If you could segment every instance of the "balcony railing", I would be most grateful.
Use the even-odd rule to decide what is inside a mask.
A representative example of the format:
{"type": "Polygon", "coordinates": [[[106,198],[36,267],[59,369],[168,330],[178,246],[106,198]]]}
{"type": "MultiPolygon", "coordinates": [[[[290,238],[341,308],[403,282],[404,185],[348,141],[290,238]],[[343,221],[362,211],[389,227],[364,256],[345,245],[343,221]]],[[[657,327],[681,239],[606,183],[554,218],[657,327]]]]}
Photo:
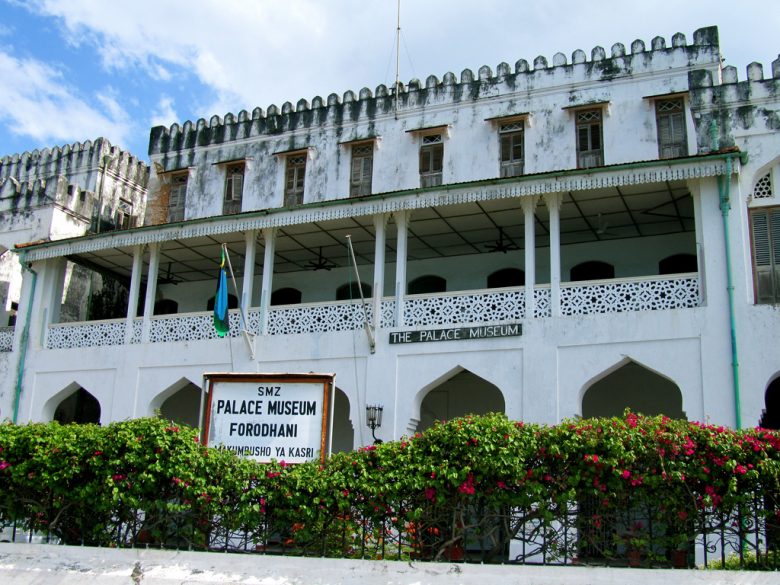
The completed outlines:
{"type": "MultiPolygon", "coordinates": [[[[680,275],[569,283],[562,283],[560,290],[560,315],[567,316],[698,307],[700,303],[699,277],[696,273],[680,275]]],[[[429,327],[453,325],[497,324],[525,319],[525,291],[523,287],[405,296],[403,327],[429,327]]],[[[324,333],[362,329],[365,318],[373,319],[373,309],[369,299],[365,311],[359,301],[343,301],[270,307],[268,313],[267,335],[282,335],[324,333]]],[[[49,325],[46,347],[52,349],[117,345],[125,344],[126,319],[49,325]]],[[[217,339],[211,312],[156,316],[150,320],[148,341],[152,343],[217,339]]],[[[549,285],[537,285],[534,290],[533,318],[544,318],[553,315],[552,295],[549,285]]],[[[388,298],[382,300],[380,327],[387,329],[395,327],[396,299],[388,298]]],[[[260,312],[255,309],[247,312],[247,329],[254,333],[260,333],[260,312]]],[[[141,343],[144,339],[142,318],[137,318],[132,323],[131,344],[141,343]]],[[[230,312],[231,336],[239,336],[241,327],[239,311],[230,312]]],[[[4,338],[0,329],[0,345],[4,338]]],[[[13,333],[7,342],[9,349],[13,333]]]]}
{"type": "Polygon", "coordinates": [[[14,327],[0,327],[0,352],[10,352],[12,349],[14,333],[14,327]]]}

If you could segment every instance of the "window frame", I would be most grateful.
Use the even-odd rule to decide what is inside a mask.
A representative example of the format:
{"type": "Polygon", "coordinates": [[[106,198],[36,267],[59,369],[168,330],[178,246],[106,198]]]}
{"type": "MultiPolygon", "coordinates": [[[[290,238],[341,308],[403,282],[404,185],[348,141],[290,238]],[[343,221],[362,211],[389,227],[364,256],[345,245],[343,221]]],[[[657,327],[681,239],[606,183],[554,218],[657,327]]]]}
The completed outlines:
{"type": "Polygon", "coordinates": [[[524,174],[524,168],[525,148],[524,144],[525,130],[525,121],[522,119],[514,121],[507,121],[500,123],[498,127],[499,145],[500,173],[500,178],[505,178],[521,176],[524,174]],[[505,140],[509,142],[508,157],[505,157],[505,140]],[[515,158],[515,149],[519,146],[520,154],[519,158],[515,158]],[[519,144],[514,141],[519,138],[519,144]]]}
{"type": "Polygon", "coordinates": [[[749,213],[751,245],[751,260],[753,272],[754,304],[761,304],[776,305],[780,304],[780,206],[763,206],[750,208],[749,213]],[[759,252],[759,236],[757,232],[757,221],[762,215],[765,219],[764,228],[766,233],[763,244],[766,250],[759,252]],[[772,291],[768,294],[762,295],[762,276],[768,274],[769,281],[772,291]],[[759,253],[767,257],[767,261],[759,263],[759,253]]]}
{"type": "Polygon", "coordinates": [[[284,198],[283,203],[284,207],[289,207],[303,204],[305,193],[305,183],[308,154],[308,150],[291,152],[285,154],[285,163],[283,189],[284,198]],[[292,177],[292,186],[290,179],[292,177]]]}
{"type": "Polygon", "coordinates": [[[577,163],[577,168],[582,169],[604,166],[604,147],[603,134],[604,108],[599,106],[594,107],[586,107],[580,108],[574,111],[575,119],[575,140],[577,163]],[[583,135],[586,139],[588,148],[584,149],[581,148],[583,135]],[[581,118],[587,115],[593,115],[597,113],[597,118],[593,118],[586,120],[581,118]],[[598,139],[598,147],[593,148],[594,138],[598,139]],[[593,162],[588,159],[595,158],[593,162]]]}
{"type": "Polygon", "coordinates": [[[352,143],[350,150],[351,155],[350,164],[350,174],[349,197],[360,197],[372,194],[372,181],[373,177],[374,141],[352,143]],[[360,165],[356,170],[356,162],[360,165]]]}
{"type": "Polygon", "coordinates": [[[187,194],[189,182],[189,171],[171,173],[169,181],[168,216],[168,223],[172,223],[184,221],[186,208],[187,194]]]}
{"type": "Polygon", "coordinates": [[[441,186],[443,181],[443,164],[444,146],[443,133],[429,133],[421,135],[420,139],[419,160],[419,164],[420,186],[423,188],[441,186]]]}
{"type": "Polygon", "coordinates": [[[656,98],[654,102],[659,159],[668,159],[688,156],[688,150],[686,104],[683,96],[665,96],[656,98]],[[669,104],[678,109],[661,111],[665,104],[669,104]],[[665,131],[668,136],[664,139],[664,126],[666,122],[672,129],[665,131]],[[679,134],[675,139],[674,133],[679,134]],[[677,118],[676,127],[674,122],[677,118]]]}
{"type": "Polygon", "coordinates": [[[243,191],[245,180],[246,164],[242,161],[240,162],[233,162],[225,164],[225,178],[223,198],[223,215],[240,213],[242,205],[243,191]]]}

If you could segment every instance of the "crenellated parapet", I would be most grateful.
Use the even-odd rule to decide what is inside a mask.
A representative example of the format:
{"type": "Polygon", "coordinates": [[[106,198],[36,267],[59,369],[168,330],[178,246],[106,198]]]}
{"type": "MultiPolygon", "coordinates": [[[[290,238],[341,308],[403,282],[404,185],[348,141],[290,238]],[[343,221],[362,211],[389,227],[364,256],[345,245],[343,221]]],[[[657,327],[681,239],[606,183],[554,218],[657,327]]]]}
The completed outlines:
{"type": "Polygon", "coordinates": [[[771,65],[771,75],[765,76],[763,65],[757,62],[750,63],[746,69],[746,78],[740,82],[737,67],[723,66],[719,80],[712,72],[703,70],[690,72],[689,78],[691,110],[696,122],[700,150],[705,152],[735,146],[737,136],[742,136],[780,130],[780,55],[771,65]]]}
{"type": "MultiPolygon", "coordinates": [[[[423,81],[413,79],[399,87],[380,85],[373,90],[364,87],[358,92],[349,90],[340,95],[333,93],[326,98],[316,96],[310,101],[302,98],[295,103],[286,102],[280,107],[271,104],[266,110],[256,107],[251,113],[245,110],[211,118],[151,128],[149,154],[153,156],[267,136],[331,125],[370,123],[375,119],[396,113],[417,112],[433,106],[456,106],[460,103],[571,86],[575,84],[599,83],[677,68],[717,67],[720,61],[717,26],[695,30],[691,43],[682,32],[673,35],[669,44],[663,37],[656,37],[647,45],[643,40],[636,40],[627,47],[621,43],[615,43],[608,52],[602,47],[594,47],[589,54],[579,49],[573,52],[570,59],[562,53],[557,53],[549,60],[541,55],[530,62],[521,58],[512,65],[502,62],[494,70],[485,64],[476,71],[464,68],[459,77],[449,71],[440,79],[432,74],[423,81]]],[[[166,157],[173,161],[166,170],[187,166],[189,162],[178,157],[166,157]]]]}

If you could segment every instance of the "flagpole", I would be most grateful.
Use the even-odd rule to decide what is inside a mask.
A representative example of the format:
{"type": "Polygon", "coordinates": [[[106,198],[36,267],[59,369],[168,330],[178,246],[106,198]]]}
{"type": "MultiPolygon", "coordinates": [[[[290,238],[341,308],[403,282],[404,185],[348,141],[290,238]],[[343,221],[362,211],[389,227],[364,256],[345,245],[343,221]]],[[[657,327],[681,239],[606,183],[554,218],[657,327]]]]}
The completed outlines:
{"type": "MultiPolygon", "coordinates": [[[[375,334],[372,326],[369,322],[367,310],[362,288],[362,285],[351,240],[351,235],[347,234],[346,237],[350,254],[358,285],[358,290],[359,292],[364,315],[364,327],[368,337],[371,353],[375,353],[375,334]]],[[[373,294],[378,294],[376,290],[373,294]]]]}
{"type": "Polygon", "coordinates": [[[245,309],[237,288],[237,284],[229,254],[228,248],[226,243],[222,243],[221,247],[227,262],[235,292],[236,294],[236,298],[239,299],[239,314],[242,326],[242,331],[250,353],[251,359],[254,360],[255,356],[254,342],[254,334],[248,331],[245,309]]]}

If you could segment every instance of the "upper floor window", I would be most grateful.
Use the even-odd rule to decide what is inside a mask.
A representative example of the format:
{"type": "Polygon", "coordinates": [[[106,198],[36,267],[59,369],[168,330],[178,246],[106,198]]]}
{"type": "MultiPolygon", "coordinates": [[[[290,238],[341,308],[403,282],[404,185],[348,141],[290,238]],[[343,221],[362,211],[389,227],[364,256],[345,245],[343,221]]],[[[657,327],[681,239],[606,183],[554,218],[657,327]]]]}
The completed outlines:
{"type": "Polygon", "coordinates": [[[243,189],[245,166],[243,162],[234,164],[227,165],[226,170],[225,186],[223,204],[223,214],[232,214],[241,212],[241,205],[243,189]]]}
{"type": "Polygon", "coordinates": [[[522,120],[514,122],[500,125],[499,130],[501,156],[500,177],[511,177],[523,175],[524,169],[524,122],[522,120]]]}
{"type": "Polygon", "coordinates": [[[588,168],[604,165],[603,151],[602,130],[602,109],[594,109],[580,110],[576,112],[577,154],[577,164],[578,168],[588,168]]]}
{"type": "Polygon", "coordinates": [[[442,185],[443,157],[443,139],[441,134],[422,135],[419,164],[421,187],[430,187],[442,185]]]}
{"type": "Polygon", "coordinates": [[[168,212],[168,221],[171,222],[183,221],[186,201],[188,174],[183,173],[172,176],[170,182],[170,188],[168,212]]]}
{"type": "Polygon", "coordinates": [[[350,196],[355,197],[371,194],[372,184],[373,162],[373,155],[374,147],[373,143],[364,143],[352,145],[352,152],[350,182],[350,196]]]}
{"type": "Polygon", "coordinates": [[[680,98],[660,99],[655,101],[655,105],[658,135],[659,157],[663,159],[686,156],[688,152],[685,119],[684,99],[680,98]]]}
{"type": "Polygon", "coordinates": [[[780,207],[771,207],[760,209],[751,209],[751,216],[755,289],[756,302],[764,304],[780,304],[780,207]]]}
{"type": "Polygon", "coordinates": [[[136,218],[133,214],[133,203],[120,197],[116,215],[116,228],[121,230],[125,229],[129,229],[136,226],[136,218]]]}
{"type": "Polygon", "coordinates": [[[284,206],[288,207],[295,205],[299,205],[303,203],[307,152],[288,155],[286,161],[285,177],[284,206]]]}

